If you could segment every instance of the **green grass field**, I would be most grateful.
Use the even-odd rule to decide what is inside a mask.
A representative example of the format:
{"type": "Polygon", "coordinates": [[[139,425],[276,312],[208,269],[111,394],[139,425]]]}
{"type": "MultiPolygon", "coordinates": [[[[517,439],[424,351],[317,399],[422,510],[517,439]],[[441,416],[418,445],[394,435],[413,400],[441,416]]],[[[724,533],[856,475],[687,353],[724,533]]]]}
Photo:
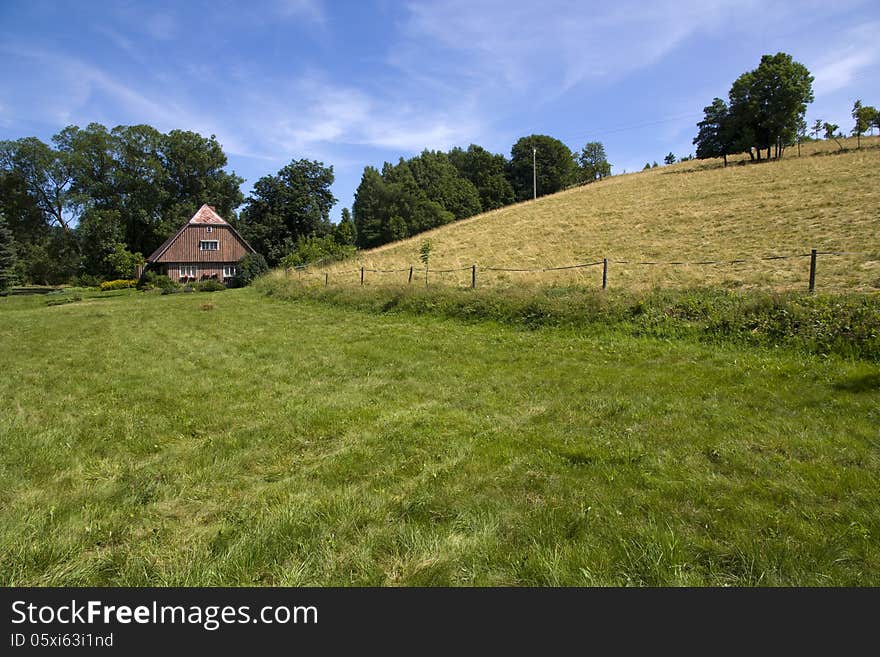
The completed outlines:
{"type": "Polygon", "coordinates": [[[158,296],[130,292],[82,295],[82,301],[47,307],[45,297],[0,299],[0,400],[0,585],[880,585],[880,364],[793,351],[562,328],[529,329],[483,321],[469,323],[427,315],[368,313],[309,301],[279,302],[249,290],[158,296]]]}

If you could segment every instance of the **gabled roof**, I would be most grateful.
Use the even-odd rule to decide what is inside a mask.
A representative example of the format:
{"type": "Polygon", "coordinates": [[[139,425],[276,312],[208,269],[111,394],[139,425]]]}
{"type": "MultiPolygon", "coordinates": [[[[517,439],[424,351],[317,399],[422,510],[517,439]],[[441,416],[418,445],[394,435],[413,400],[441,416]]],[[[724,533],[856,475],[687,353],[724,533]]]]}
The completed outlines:
{"type": "Polygon", "coordinates": [[[186,229],[192,225],[222,225],[227,227],[245,246],[252,253],[256,253],[255,249],[230,225],[221,217],[216,212],[214,208],[204,203],[190,220],[185,224],[145,260],[149,263],[158,260],[186,229]]]}
{"type": "Polygon", "coordinates": [[[228,225],[224,219],[218,215],[213,207],[206,204],[203,204],[200,209],[196,212],[190,220],[188,224],[199,224],[228,225]]]}

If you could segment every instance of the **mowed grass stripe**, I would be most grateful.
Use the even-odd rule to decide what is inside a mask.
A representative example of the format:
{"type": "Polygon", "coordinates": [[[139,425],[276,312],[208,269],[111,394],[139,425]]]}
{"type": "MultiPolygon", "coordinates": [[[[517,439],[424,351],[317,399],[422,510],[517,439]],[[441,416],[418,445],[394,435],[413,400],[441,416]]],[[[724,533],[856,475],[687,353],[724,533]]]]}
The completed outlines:
{"type": "Polygon", "coordinates": [[[875,364],[773,351],[551,329],[531,331],[485,322],[467,324],[425,316],[375,315],[313,304],[271,301],[248,289],[214,294],[155,296],[132,294],[47,308],[28,300],[0,299],[0,352],[4,357],[0,427],[0,571],[3,585],[198,585],[805,584],[877,584],[880,579],[878,480],[880,372],[875,364]]]}

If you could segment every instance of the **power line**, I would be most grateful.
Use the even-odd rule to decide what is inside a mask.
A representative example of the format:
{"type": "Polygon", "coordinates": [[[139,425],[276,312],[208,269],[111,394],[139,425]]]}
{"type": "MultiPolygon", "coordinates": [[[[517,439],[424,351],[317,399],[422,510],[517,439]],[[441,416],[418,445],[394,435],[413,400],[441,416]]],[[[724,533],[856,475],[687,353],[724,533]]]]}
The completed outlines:
{"type": "Polygon", "coordinates": [[[689,113],[681,114],[660,119],[622,126],[597,129],[594,134],[582,138],[589,139],[600,138],[604,135],[630,131],[639,129],[686,119],[698,119],[702,118],[702,113],[695,113],[691,112],[689,113]]]}

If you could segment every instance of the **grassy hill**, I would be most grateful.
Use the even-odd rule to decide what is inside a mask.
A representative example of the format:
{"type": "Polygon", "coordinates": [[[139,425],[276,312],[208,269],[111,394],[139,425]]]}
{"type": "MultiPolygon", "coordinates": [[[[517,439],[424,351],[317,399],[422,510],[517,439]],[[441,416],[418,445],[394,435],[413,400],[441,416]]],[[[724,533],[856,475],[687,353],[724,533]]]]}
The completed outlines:
{"type": "MultiPolygon", "coordinates": [[[[600,260],[653,261],[729,260],[806,253],[812,248],[830,251],[854,251],[870,255],[820,256],[816,281],[819,291],[868,290],[880,288],[880,194],[876,175],[880,165],[880,138],[862,138],[862,150],[855,150],[855,139],[844,140],[845,153],[832,141],[804,145],[800,158],[792,147],[782,161],[747,165],[742,159],[723,169],[720,160],[691,161],[637,173],[615,176],[600,182],[490,212],[360,254],[356,267],[350,261],[326,268],[334,282],[358,282],[357,268],[390,270],[419,266],[418,247],[426,237],[433,241],[431,269],[453,269],[477,263],[480,267],[543,268],[600,260]]],[[[802,289],[807,285],[809,258],[720,265],[652,266],[611,263],[609,270],[609,286],[636,289],[655,286],[767,287],[777,289],[802,289]]],[[[479,285],[584,284],[597,287],[601,282],[601,267],[553,273],[479,272],[479,285]]],[[[406,282],[407,273],[367,274],[366,284],[406,282]]],[[[470,284],[470,272],[433,274],[434,282],[470,284]]]]}

